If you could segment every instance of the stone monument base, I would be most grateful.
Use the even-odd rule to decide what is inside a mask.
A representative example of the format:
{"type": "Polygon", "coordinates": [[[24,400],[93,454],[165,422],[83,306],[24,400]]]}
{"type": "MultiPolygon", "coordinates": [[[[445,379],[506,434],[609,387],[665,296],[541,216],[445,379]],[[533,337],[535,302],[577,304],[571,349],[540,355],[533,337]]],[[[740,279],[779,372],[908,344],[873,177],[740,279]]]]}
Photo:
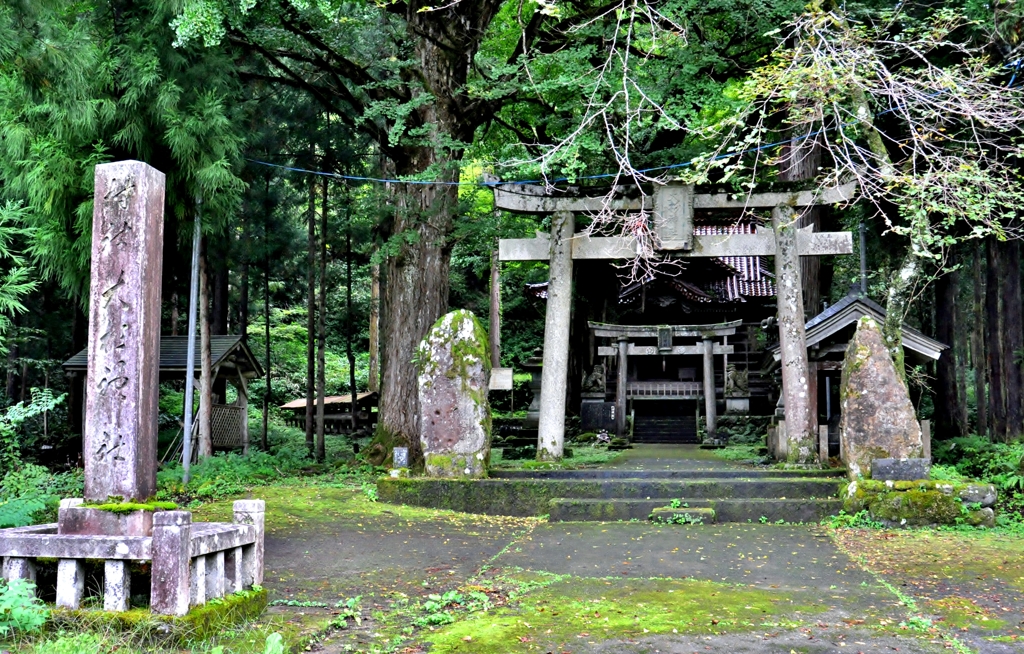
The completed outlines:
{"type": "Polygon", "coordinates": [[[70,500],[78,504],[71,504],[68,499],[62,502],[58,514],[57,533],[61,535],[91,535],[145,537],[152,536],[154,510],[137,510],[126,512],[116,512],[104,509],[80,506],[81,500],[70,500]]]}

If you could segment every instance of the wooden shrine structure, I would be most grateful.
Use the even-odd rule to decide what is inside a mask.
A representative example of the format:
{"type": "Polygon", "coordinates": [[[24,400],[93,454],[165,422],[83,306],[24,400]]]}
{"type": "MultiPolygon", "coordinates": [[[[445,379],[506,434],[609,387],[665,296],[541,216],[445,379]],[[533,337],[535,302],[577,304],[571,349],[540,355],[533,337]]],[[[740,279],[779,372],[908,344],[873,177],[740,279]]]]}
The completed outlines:
{"type": "MultiPolygon", "coordinates": [[[[632,198],[554,196],[538,185],[492,183],[496,208],[513,212],[551,215],[551,232],[527,239],[502,239],[499,244],[499,261],[549,261],[538,438],[538,454],[543,458],[561,458],[563,450],[572,301],[573,260],[629,260],[639,255],[636,240],[625,236],[596,237],[575,233],[576,214],[649,212],[653,217],[659,255],[667,258],[774,257],[784,402],[786,409],[786,435],[793,461],[810,462],[816,458],[816,420],[810,404],[799,257],[853,253],[852,236],[847,232],[813,232],[811,228],[797,229],[798,208],[848,202],[855,196],[856,183],[820,190],[799,190],[741,194],[722,192],[701,193],[692,185],[672,183],[655,187],[653,194],[632,198]],[[771,209],[771,229],[760,227],[748,234],[701,234],[694,231],[694,211],[744,211],[750,209],[771,209]]],[[[702,391],[710,434],[714,432],[716,391],[713,380],[714,354],[726,354],[726,345],[713,343],[737,326],[725,323],[716,325],[642,326],[591,325],[595,335],[617,340],[614,352],[622,363],[631,355],[631,337],[658,337],[658,347],[665,353],[679,352],[703,355],[705,371],[702,391]],[[671,339],[677,336],[700,337],[697,345],[674,345],[671,339]]],[[[626,366],[620,365],[616,396],[616,429],[622,434],[625,422],[626,380],[622,378],[626,366]]],[[[647,352],[634,344],[633,355],[647,352]]],[[[598,353],[612,355],[611,347],[598,353]]]]}

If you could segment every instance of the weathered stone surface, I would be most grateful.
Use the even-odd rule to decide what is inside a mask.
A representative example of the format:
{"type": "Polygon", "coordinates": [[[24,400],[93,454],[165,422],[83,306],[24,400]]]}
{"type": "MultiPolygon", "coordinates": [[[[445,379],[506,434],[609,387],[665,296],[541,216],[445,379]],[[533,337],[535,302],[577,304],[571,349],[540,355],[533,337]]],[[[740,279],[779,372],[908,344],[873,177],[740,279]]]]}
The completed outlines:
{"type": "Polygon", "coordinates": [[[922,458],[901,459],[887,458],[881,458],[871,460],[871,478],[880,481],[911,481],[928,479],[930,468],[930,460],[922,458]]]}
{"type": "Polygon", "coordinates": [[[905,459],[922,457],[922,435],[907,389],[899,375],[885,345],[879,326],[869,316],[860,320],[856,331],[848,346],[843,367],[840,393],[841,405],[840,437],[843,444],[843,455],[850,477],[854,479],[871,475],[871,463],[874,459],[885,458],[905,459]]]}
{"type": "Polygon", "coordinates": [[[83,446],[86,500],[103,501],[116,496],[128,500],[146,500],[154,494],[156,487],[156,443],[162,272],[164,175],[141,161],[124,161],[96,166],[92,242],[87,384],[83,446]]]}
{"type": "Polygon", "coordinates": [[[129,607],[130,589],[130,574],[128,563],[122,560],[107,560],[104,564],[104,611],[117,612],[127,611],[129,607]]]}
{"type": "Polygon", "coordinates": [[[150,606],[154,613],[177,616],[185,615],[188,611],[190,600],[190,550],[192,521],[190,512],[180,511],[166,511],[155,515],[152,541],[153,561],[151,572],[151,589],[150,606]]]}
{"type": "Polygon", "coordinates": [[[254,530],[252,544],[243,546],[243,586],[248,587],[262,584],[264,579],[265,525],[265,502],[261,500],[238,500],[233,503],[233,522],[238,525],[251,525],[254,530]]]}
{"type": "Polygon", "coordinates": [[[970,484],[959,490],[958,495],[962,502],[966,504],[979,504],[983,507],[990,507],[995,504],[998,496],[995,486],[991,484],[970,484]]]}
{"type": "Polygon", "coordinates": [[[151,536],[152,531],[154,511],[142,510],[122,514],[110,511],[79,506],[68,506],[59,508],[58,517],[58,533],[62,535],[101,535],[139,537],[151,536]]]}
{"type": "Polygon", "coordinates": [[[80,605],[84,592],[85,573],[83,560],[77,559],[60,559],[58,563],[56,594],[56,605],[61,608],[78,609],[80,605]]]}
{"type": "Polygon", "coordinates": [[[482,477],[486,475],[491,437],[491,421],[487,392],[490,365],[487,334],[471,312],[460,310],[449,313],[438,320],[421,343],[418,354],[420,421],[420,439],[428,475],[439,477],[482,477]]]}

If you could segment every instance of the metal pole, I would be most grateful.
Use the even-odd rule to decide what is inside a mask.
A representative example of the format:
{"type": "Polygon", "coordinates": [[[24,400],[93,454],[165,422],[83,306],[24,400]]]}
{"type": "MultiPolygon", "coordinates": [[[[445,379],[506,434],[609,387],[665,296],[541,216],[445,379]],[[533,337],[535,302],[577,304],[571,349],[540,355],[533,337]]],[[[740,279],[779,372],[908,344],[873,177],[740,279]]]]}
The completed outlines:
{"type": "Polygon", "coordinates": [[[188,338],[185,387],[185,401],[183,447],[183,483],[187,484],[190,480],[191,448],[191,441],[193,417],[194,372],[195,364],[195,339],[198,303],[199,261],[199,253],[201,242],[201,220],[200,216],[201,198],[196,198],[197,207],[194,228],[193,248],[191,266],[190,295],[188,310],[188,338]]]}
{"type": "Polygon", "coordinates": [[[859,224],[860,272],[860,283],[862,296],[867,296],[867,283],[865,233],[865,226],[863,220],[859,224]]]}

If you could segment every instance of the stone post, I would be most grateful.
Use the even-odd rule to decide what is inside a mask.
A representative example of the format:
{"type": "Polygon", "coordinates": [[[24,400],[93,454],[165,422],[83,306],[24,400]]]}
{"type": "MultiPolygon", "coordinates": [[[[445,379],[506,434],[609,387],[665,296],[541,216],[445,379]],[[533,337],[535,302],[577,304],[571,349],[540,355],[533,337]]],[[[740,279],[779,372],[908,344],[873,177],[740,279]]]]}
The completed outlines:
{"type": "Polygon", "coordinates": [[[233,503],[234,517],[234,523],[254,526],[256,530],[256,539],[254,543],[243,547],[243,587],[263,584],[264,566],[265,501],[261,500],[238,500],[233,503]]]}
{"type": "Polygon", "coordinates": [[[552,214],[552,222],[549,279],[544,336],[542,378],[542,395],[538,431],[538,460],[561,460],[564,448],[564,428],[567,384],[572,291],[572,240],[574,232],[574,215],[570,212],[560,211],[552,214]]]}
{"type": "Polygon", "coordinates": [[[36,568],[34,559],[13,557],[5,557],[3,564],[3,576],[5,580],[9,582],[18,579],[25,579],[34,583],[36,582],[36,568]]]}
{"type": "Polygon", "coordinates": [[[110,612],[120,612],[127,611],[129,607],[130,589],[130,573],[127,560],[105,560],[104,565],[104,610],[110,612]]]}
{"type": "Polygon", "coordinates": [[[190,580],[190,604],[193,606],[199,606],[205,604],[207,599],[206,593],[207,589],[206,575],[207,573],[207,556],[196,556],[192,561],[190,580]]]}
{"type": "Polygon", "coordinates": [[[163,615],[182,616],[188,612],[190,597],[191,513],[184,511],[159,511],[154,514],[152,549],[151,600],[151,611],[163,615]]]}
{"type": "Polygon", "coordinates": [[[236,547],[226,552],[225,564],[226,584],[226,593],[237,593],[244,590],[243,551],[243,547],[236,547]]]}
{"type": "Polygon", "coordinates": [[[206,558],[206,599],[220,598],[225,595],[225,554],[224,550],[209,554],[206,558]]]}
{"type": "Polygon", "coordinates": [[[775,259],[783,393],[786,419],[785,445],[787,461],[798,463],[814,463],[816,446],[815,411],[811,408],[808,381],[808,360],[806,346],[804,312],[800,277],[801,271],[797,245],[797,217],[792,207],[781,204],[772,210],[772,225],[775,232],[777,249],[775,259]]]}
{"type": "Polygon", "coordinates": [[[113,495],[128,500],[146,500],[156,491],[156,452],[161,305],[163,234],[164,174],[139,161],[124,161],[96,166],[92,240],[86,414],[83,438],[86,501],[105,501],[113,495]]]}
{"type": "Polygon", "coordinates": [[[85,579],[84,562],[79,559],[60,559],[58,563],[56,597],[56,606],[64,608],[79,609],[84,592],[84,583],[85,579]]]}
{"type": "Polygon", "coordinates": [[[930,420],[921,420],[922,448],[922,458],[926,459],[930,465],[932,456],[931,449],[931,435],[930,420]]]}
{"type": "Polygon", "coordinates": [[[717,415],[714,364],[713,354],[714,344],[712,340],[705,337],[702,341],[703,353],[703,367],[704,385],[705,405],[707,428],[707,439],[716,439],[717,423],[717,415]]]}
{"type": "Polygon", "coordinates": [[[628,355],[629,339],[623,338],[618,340],[618,361],[615,406],[616,416],[615,414],[616,435],[621,438],[626,438],[627,411],[628,361],[628,355]]]}
{"type": "Polygon", "coordinates": [[[820,425],[818,428],[819,435],[818,444],[818,453],[819,461],[822,465],[826,465],[829,459],[828,426],[826,425],[820,425]]]}

